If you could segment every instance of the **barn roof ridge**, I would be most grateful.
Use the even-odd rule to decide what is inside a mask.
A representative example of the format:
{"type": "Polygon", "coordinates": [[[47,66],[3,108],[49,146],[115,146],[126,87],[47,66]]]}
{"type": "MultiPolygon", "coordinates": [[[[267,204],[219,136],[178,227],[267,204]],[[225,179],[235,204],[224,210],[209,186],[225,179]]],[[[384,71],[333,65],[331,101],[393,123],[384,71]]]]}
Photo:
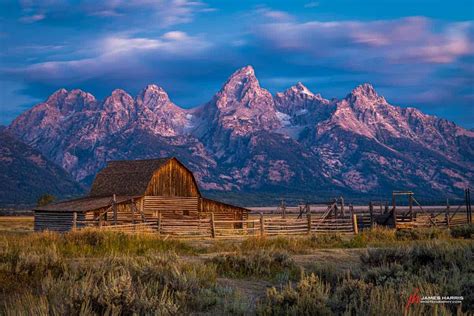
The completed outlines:
{"type": "Polygon", "coordinates": [[[166,157],[153,158],[137,159],[129,159],[111,160],[107,161],[107,164],[114,162],[128,162],[126,163],[133,162],[141,162],[152,161],[165,160],[167,161],[173,159],[178,159],[174,156],[170,156],[166,157]]]}
{"type": "Polygon", "coordinates": [[[105,167],[97,173],[88,196],[91,197],[110,196],[114,194],[119,195],[144,195],[151,179],[154,173],[162,167],[174,159],[181,165],[188,170],[186,166],[175,157],[167,157],[165,158],[146,159],[136,160],[121,160],[109,161],[105,167]]]}

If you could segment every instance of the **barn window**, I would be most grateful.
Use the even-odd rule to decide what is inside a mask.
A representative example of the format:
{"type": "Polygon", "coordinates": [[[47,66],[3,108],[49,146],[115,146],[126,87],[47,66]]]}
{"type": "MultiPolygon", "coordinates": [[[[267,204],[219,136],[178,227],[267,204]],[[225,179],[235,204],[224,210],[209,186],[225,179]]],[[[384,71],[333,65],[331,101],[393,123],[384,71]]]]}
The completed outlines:
{"type": "Polygon", "coordinates": [[[190,212],[189,214],[189,210],[184,210],[183,213],[184,216],[189,216],[190,212]]]}

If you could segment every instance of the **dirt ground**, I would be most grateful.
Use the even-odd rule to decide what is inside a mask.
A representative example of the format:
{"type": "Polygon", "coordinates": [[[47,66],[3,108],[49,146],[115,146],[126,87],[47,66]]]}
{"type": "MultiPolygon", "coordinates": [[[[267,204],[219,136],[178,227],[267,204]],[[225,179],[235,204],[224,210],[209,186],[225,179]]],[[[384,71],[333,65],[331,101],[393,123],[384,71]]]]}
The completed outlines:
{"type": "MultiPolygon", "coordinates": [[[[311,267],[316,264],[327,265],[329,261],[335,270],[345,270],[356,267],[360,264],[360,255],[368,250],[366,249],[313,249],[310,254],[292,254],[291,257],[295,261],[296,265],[301,267],[306,271],[311,271],[311,267]]],[[[248,302],[248,306],[251,312],[255,306],[258,299],[265,296],[267,289],[279,285],[271,281],[259,279],[245,279],[223,278],[218,278],[218,284],[222,286],[231,288],[239,293],[242,297],[244,302],[248,302]]],[[[225,254],[222,252],[216,253],[208,253],[190,257],[183,259],[193,262],[203,261],[219,254],[225,254]]]]}

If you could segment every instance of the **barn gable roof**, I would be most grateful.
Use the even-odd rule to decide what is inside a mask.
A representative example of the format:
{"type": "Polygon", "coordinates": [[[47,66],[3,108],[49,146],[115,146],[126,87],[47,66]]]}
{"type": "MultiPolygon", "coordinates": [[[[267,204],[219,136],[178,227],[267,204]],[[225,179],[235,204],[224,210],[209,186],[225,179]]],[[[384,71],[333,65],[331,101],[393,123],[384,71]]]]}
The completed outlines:
{"type": "Polygon", "coordinates": [[[105,168],[100,171],[96,176],[91,188],[89,196],[92,197],[119,195],[134,196],[144,195],[148,185],[155,171],[166,164],[169,160],[177,158],[171,158],[167,158],[139,160],[110,161],[105,168]]]}
{"type": "MultiPolygon", "coordinates": [[[[76,199],[71,200],[61,201],[43,206],[39,206],[34,209],[36,211],[59,212],[80,212],[91,211],[107,207],[112,205],[112,199],[109,195],[109,197],[84,197],[76,199]]],[[[121,204],[120,203],[128,202],[137,197],[131,196],[116,196],[115,203],[121,204]]]]}

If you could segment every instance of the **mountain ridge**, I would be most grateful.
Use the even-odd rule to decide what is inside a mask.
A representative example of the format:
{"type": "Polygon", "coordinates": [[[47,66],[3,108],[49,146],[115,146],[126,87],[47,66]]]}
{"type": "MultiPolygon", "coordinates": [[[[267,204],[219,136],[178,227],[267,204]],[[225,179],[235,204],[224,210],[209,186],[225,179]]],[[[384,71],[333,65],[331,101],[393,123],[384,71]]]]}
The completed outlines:
{"type": "Polygon", "coordinates": [[[117,88],[110,96],[99,102],[92,94],[77,89],[69,91],[61,89],[52,94],[46,101],[21,114],[8,128],[10,132],[39,151],[72,174],[76,180],[89,183],[92,176],[111,159],[131,159],[160,157],[175,153],[196,172],[198,180],[205,190],[263,191],[276,188],[291,191],[302,190],[315,193],[323,191],[351,191],[355,194],[406,188],[425,192],[434,196],[444,193],[451,195],[458,193],[462,188],[474,184],[474,133],[446,120],[425,114],[414,108],[404,108],[392,105],[368,83],[357,86],[345,98],[329,100],[311,92],[301,81],[284,91],[273,94],[261,87],[252,66],[245,66],[232,74],[210,101],[196,108],[184,109],[173,103],[164,89],[154,84],[148,85],[135,97],[117,88]]]}
{"type": "Polygon", "coordinates": [[[23,205],[34,204],[41,195],[48,193],[60,198],[71,197],[79,195],[83,193],[85,188],[73,180],[72,177],[61,168],[51,162],[39,152],[13,137],[4,127],[0,126],[0,205],[3,207],[13,207],[23,205]]]}

